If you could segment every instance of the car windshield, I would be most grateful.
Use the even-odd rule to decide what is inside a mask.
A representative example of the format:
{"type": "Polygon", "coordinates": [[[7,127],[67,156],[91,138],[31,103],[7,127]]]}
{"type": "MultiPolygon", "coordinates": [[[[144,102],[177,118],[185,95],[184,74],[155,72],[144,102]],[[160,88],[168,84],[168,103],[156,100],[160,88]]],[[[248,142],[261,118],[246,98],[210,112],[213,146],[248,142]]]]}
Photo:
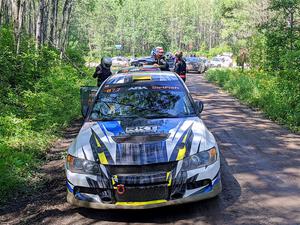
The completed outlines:
{"type": "Polygon", "coordinates": [[[98,96],[90,116],[90,120],[119,120],[125,118],[169,118],[186,117],[195,115],[195,112],[191,102],[188,96],[182,88],[176,86],[158,85],[143,86],[137,85],[139,86],[124,85],[126,86],[117,86],[104,89],[98,96]]]}
{"type": "Polygon", "coordinates": [[[222,61],[221,58],[213,58],[212,61],[222,61]]]}

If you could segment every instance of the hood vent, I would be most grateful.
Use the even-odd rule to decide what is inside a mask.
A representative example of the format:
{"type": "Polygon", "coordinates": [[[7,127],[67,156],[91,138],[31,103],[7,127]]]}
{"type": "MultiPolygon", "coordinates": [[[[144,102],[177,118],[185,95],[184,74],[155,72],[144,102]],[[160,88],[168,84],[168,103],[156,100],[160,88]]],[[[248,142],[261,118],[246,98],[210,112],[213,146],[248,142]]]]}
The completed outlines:
{"type": "Polygon", "coordinates": [[[151,134],[133,135],[128,135],[116,136],[112,136],[112,139],[117,143],[121,143],[119,144],[126,143],[142,143],[153,142],[164,141],[168,138],[170,134],[168,133],[162,133],[160,134],[151,134]]]}

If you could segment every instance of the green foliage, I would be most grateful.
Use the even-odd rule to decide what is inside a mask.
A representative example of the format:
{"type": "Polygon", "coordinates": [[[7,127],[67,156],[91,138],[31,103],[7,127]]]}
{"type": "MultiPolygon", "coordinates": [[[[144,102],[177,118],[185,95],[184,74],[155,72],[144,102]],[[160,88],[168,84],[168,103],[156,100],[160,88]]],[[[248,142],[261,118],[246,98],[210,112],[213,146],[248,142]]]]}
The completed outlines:
{"type": "Polygon", "coordinates": [[[244,72],[235,70],[209,70],[207,74],[208,81],[209,80],[216,83],[231,93],[242,101],[253,107],[257,107],[263,110],[267,116],[274,120],[286,125],[292,130],[296,132],[300,132],[300,104],[299,100],[300,94],[300,85],[299,87],[300,76],[299,71],[297,74],[293,73],[292,74],[286,73],[271,73],[252,71],[248,71],[244,72]]]}
{"type": "MultiPolygon", "coordinates": [[[[59,55],[57,51],[46,46],[36,51],[34,46],[28,38],[21,47],[22,51],[18,56],[15,53],[12,31],[8,28],[4,28],[0,30],[0,41],[1,49],[5,50],[0,52],[0,67],[1,71],[0,76],[1,82],[0,95],[0,169],[1,173],[0,186],[0,202],[4,201],[17,191],[22,193],[37,181],[34,172],[41,162],[51,142],[59,135],[58,131],[62,128],[68,125],[69,122],[80,115],[80,105],[79,92],[80,86],[90,83],[89,78],[82,78],[77,71],[65,62],[59,59],[59,55]]],[[[72,50],[78,60],[82,61],[76,51],[72,50]]]]}

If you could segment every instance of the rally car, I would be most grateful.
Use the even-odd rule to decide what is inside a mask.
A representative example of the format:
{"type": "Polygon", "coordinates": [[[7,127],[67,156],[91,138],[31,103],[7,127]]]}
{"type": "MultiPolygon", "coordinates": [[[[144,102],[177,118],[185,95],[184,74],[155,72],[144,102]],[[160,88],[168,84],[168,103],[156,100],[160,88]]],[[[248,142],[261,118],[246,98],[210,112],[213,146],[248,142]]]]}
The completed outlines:
{"type": "MultiPolygon", "coordinates": [[[[93,99],[83,103],[89,106],[82,111],[85,116],[85,121],[77,137],[69,148],[65,166],[66,173],[67,201],[75,206],[106,209],[118,208],[140,209],[151,208],[196,201],[213,197],[219,194],[222,188],[220,173],[220,154],[215,138],[208,130],[201,119],[200,114],[203,109],[203,103],[199,101],[194,101],[181,78],[173,72],[147,72],[120,74],[113,75],[104,82],[94,95],[93,99]]],[[[92,87],[85,90],[92,91],[92,87]]]]}

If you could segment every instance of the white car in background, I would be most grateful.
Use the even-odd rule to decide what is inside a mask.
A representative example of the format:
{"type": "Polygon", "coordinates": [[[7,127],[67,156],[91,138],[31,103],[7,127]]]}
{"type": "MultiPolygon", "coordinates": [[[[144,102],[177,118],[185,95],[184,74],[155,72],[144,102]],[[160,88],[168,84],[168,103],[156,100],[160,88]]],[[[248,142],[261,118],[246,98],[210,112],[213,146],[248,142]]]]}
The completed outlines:
{"type": "Polygon", "coordinates": [[[129,62],[127,58],[119,56],[115,57],[113,57],[112,60],[112,66],[115,67],[127,67],[129,64],[129,62]]]}
{"type": "Polygon", "coordinates": [[[209,60],[205,57],[198,57],[203,61],[204,65],[204,72],[208,70],[209,66],[209,60]]]}
{"type": "Polygon", "coordinates": [[[233,66],[233,61],[231,57],[227,56],[217,56],[213,58],[210,62],[210,67],[214,68],[225,67],[223,68],[228,68],[233,66]]]}
{"type": "Polygon", "coordinates": [[[222,60],[222,67],[226,67],[226,68],[234,66],[233,65],[233,61],[231,57],[227,56],[224,56],[224,55],[220,57],[222,60]]]}
{"type": "Polygon", "coordinates": [[[222,65],[223,61],[221,57],[215,57],[211,59],[210,62],[210,67],[213,68],[217,68],[222,67],[222,65]]]}

